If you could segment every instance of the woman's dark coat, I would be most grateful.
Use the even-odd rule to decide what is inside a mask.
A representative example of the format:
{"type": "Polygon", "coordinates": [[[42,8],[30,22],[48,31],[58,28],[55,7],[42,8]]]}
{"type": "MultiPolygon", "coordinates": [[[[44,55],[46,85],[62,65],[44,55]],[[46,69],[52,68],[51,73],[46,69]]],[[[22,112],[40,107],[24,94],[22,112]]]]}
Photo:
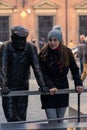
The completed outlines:
{"type": "MultiPolygon", "coordinates": [[[[73,76],[73,80],[74,80],[75,87],[81,85],[82,87],[82,82],[80,78],[79,71],[79,69],[76,63],[73,55],[70,49],[66,47],[64,47],[66,52],[67,52],[69,59],[69,65],[67,67],[63,67],[62,72],[61,69],[61,63],[60,65],[58,64],[59,58],[60,58],[58,54],[59,52],[59,50],[53,50],[52,52],[52,50],[48,48],[48,53],[46,57],[46,59],[45,61],[42,57],[43,49],[42,52],[40,52],[39,56],[40,66],[43,73],[43,75],[45,82],[47,86],[47,87],[52,88],[57,87],[59,89],[68,89],[69,87],[68,78],[67,80],[67,75],[69,71],[69,69],[70,69],[73,76]]],[[[61,94],[57,95],[43,95],[41,96],[42,106],[43,109],[50,108],[63,107],[67,107],[69,104],[69,94],[61,94]]]]}

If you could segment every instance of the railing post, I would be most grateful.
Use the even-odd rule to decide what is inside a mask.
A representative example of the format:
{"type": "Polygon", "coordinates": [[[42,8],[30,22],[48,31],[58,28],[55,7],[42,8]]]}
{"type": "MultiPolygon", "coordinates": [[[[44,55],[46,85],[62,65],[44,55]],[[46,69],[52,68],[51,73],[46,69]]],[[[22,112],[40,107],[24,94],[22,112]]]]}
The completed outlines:
{"type": "Polygon", "coordinates": [[[78,122],[80,122],[80,94],[78,92],[78,122]]]}

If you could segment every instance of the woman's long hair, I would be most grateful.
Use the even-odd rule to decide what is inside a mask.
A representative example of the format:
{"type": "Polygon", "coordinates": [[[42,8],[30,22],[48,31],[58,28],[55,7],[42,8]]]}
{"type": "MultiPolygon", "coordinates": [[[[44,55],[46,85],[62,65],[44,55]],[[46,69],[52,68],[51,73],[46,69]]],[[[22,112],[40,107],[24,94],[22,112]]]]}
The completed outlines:
{"type": "MultiPolygon", "coordinates": [[[[69,66],[69,61],[70,53],[70,49],[65,46],[61,43],[60,46],[60,50],[58,50],[59,52],[60,61],[59,61],[62,65],[62,67],[66,67],[69,66]]],[[[49,53],[49,50],[50,48],[48,44],[46,44],[42,49],[39,54],[40,59],[43,59],[41,60],[46,61],[47,57],[49,53]]]]}

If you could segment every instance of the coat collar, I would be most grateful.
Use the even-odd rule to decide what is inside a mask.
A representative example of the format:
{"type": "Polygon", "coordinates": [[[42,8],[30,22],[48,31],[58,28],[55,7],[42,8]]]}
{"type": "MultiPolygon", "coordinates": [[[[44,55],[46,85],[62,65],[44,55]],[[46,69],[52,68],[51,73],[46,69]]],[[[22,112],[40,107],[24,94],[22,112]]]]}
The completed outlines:
{"type": "MultiPolygon", "coordinates": [[[[12,43],[12,41],[10,41],[10,46],[9,44],[10,51],[15,52],[16,52],[16,51],[13,46],[12,43]]],[[[26,44],[24,50],[25,51],[27,51],[28,46],[26,44]]]]}

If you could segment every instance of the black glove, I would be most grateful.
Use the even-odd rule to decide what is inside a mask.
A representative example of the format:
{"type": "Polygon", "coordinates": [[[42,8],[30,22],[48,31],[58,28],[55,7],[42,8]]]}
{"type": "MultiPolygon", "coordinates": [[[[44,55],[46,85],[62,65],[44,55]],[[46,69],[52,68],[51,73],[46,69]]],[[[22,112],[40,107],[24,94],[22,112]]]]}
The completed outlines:
{"type": "Polygon", "coordinates": [[[10,91],[11,90],[7,87],[2,87],[1,92],[2,95],[5,95],[9,93],[10,91]]]}
{"type": "Polygon", "coordinates": [[[41,92],[45,93],[49,93],[49,88],[44,85],[40,87],[39,90],[41,92]]]}

